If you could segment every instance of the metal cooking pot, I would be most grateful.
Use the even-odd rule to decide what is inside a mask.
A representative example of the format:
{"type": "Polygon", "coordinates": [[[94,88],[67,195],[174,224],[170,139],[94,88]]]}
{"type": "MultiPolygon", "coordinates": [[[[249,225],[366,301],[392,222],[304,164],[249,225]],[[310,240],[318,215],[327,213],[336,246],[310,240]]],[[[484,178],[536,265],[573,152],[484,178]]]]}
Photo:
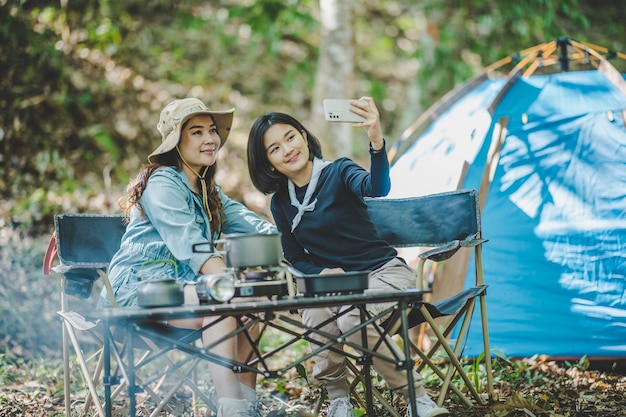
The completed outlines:
{"type": "MultiPolygon", "coordinates": [[[[178,282],[173,278],[167,277],[145,280],[139,287],[137,291],[137,302],[140,307],[150,308],[178,306],[184,304],[184,295],[183,284],[178,282]]],[[[142,263],[142,274],[144,265],[152,263],[169,263],[175,266],[176,276],[178,272],[177,264],[172,260],[153,260],[142,263]]],[[[143,281],[143,273],[142,278],[143,281]]]]}
{"type": "Polygon", "coordinates": [[[226,266],[232,268],[244,268],[274,266],[280,265],[282,257],[282,250],[280,242],[280,233],[263,234],[259,233],[246,234],[247,233],[226,234],[223,239],[215,240],[216,244],[223,243],[223,250],[218,252],[210,242],[192,245],[195,252],[210,253],[219,253],[224,255],[226,266]],[[201,249],[207,247],[209,249],[201,249]]]}
{"type": "Polygon", "coordinates": [[[233,234],[225,235],[222,241],[224,242],[225,262],[228,267],[239,268],[270,266],[277,266],[281,263],[282,250],[280,242],[280,233],[275,233],[271,234],[233,234]]]}

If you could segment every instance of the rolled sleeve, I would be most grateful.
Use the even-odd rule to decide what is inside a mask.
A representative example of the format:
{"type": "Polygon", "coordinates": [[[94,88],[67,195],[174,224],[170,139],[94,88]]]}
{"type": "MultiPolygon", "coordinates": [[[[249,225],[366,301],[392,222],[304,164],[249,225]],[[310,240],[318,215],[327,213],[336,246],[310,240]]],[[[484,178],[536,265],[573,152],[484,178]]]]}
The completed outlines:
{"type": "Polygon", "coordinates": [[[221,200],[226,219],[222,227],[224,234],[239,233],[257,233],[268,234],[277,232],[275,225],[270,222],[259,217],[256,213],[249,209],[244,205],[230,198],[220,190],[219,191],[221,200]]]}

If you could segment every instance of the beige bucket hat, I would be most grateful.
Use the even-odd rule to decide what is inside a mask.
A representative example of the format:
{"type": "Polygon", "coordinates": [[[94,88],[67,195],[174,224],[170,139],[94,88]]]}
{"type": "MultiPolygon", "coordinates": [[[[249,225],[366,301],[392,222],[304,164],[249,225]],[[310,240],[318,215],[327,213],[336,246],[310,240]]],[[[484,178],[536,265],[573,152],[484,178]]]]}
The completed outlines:
{"type": "Polygon", "coordinates": [[[161,134],[162,140],[161,144],[147,157],[150,162],[155,162],[154,157],[164,154],[175,148],[180,139],[180,129],[185,122],[194,116],[202,114],[207,114],[212,116],[216,124],[221,141],[220,147],[224,145],[229,135],[233,121],[234,109],[223,111],[212,111],[200,100],[196,98],[187,98],[175,100],[165,106],[161,113],[157,128],[161,134]]]}

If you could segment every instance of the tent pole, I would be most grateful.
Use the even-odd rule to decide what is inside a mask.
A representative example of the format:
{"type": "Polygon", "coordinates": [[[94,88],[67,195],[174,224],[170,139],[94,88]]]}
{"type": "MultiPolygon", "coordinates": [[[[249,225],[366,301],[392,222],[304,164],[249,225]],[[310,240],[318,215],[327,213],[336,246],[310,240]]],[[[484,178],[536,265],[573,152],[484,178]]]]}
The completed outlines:
{"type": "Polygon", "coordinates": [[[496,168],[498,164],[501,147],[506,136],[509,119],[508,117],[503,117],[499,119],[492,136],[491,142],[479,189],[479,207],[481,211],[483,210],[496,168]]]}

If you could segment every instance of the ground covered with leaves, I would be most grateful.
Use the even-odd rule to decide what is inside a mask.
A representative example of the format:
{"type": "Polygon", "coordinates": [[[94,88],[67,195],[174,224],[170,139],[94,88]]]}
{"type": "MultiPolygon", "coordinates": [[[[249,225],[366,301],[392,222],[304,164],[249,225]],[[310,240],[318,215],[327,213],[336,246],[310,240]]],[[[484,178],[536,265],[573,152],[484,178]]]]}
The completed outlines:
{"type": "MultiPolygon", "coordinates": [[[[15,416],[46,416],[59,417],[65,415],[63,378],[63,369],[60,358],[61,327],[56,312],[59,308],[59,283],[50,277],[41,276],[40,268],[48,237],[35,238],[8,232],[0,227],[0,270],[5,271],[0,288],[0,417],[15,416]]],[[[453,395],[447,397],[444,405],[449,409],[451,417],[626,417],[626,362],[590,363],[583,358],[576,362],[556,362],[540,356],[518,360],[512,360],[502,357],[495,358],[493,368],[494,387],[497,400],[486,406],[467,407],[453,395]]],[[[259,378],[258,389],[262,417],[325,417],[325,403],[315,412],[321,396],[321,389],[306,379],[311,366],[308,362],[308,368],[276,379],[259,378]]],[[[78,416],[84,407],[85,384],[79,376],[77,364],[73,362],[71,398],[73,414],[78,416]]],[[[181,392],[169,403],[173,411],[163,415],[169,417],[194,416],[190,392],[181,392]]],[[[468,372],[476,371],[475,376],[481,392],[486,394],[484,367],[469,363],[464,364],[468,372]]],[[[401,398],[384,389],[383,382],[375,378],[375,383],[403,415],[406,405],[401,398]]],[[[115,417],[128,416],[127,398],[122,398],[115,406],[115,417]]],[[[139,405],[138,416],[148,416],[154,405],[138,397],[139,405]]],[[[428,391],[434,397],[438,392],[438,382],[425,372],[428,391]]],[[[360,417],[364,415],[364,407],[355,402],[355,416],[360,417]]],[[[390,417],[389,413],[378,406],[376,417],[390,417]]],[[[205,405],[198,402],[197,409],[210,416],[205,405]]],[[[98,415],[92,408],[83,414],[89,417],[98,415]]],[[[293,355],[301,355],[304,351],[294,350],[293,355]]],[[[204,386],[211,391],[210,381],[204,386]]]]}
{"type": "MultiPolygon", "coordinates": [[[[534,416],[567,417],[622,417],[626,415],[626,376],[621,369],[611,369],[611,364],[603,364],[603,369],[592,369],[584,359],[576,363],[557,363],[538,356],[518,361],[496,359],[494,366],[494,376],[496,401],[489,405],[468,407],[453,396],[447,398],[445,404],[453,417],[530,417],[534,416]]],[[[44,362],[28,362],[3,355],[0,359],[0,417],[11,416],[64,416],[63,375],[61,366],[44,362]]],[[[325,416],[325,402],[317,414],[316,409],[321,393],[319,388],[295,373],[277,380],[259,380],[258,388],[261,404],[261,415],[269,417],[296,417],[325,416]]],[[[173,411],[162,415],[173,416],[193,416],[193,409],[190,393],[182,392],[172,402],[173,411]]],[[[84,390],[79,389],[72,392],[73,408],[78,411],[82,409],[84,390]]],[[[382,390],[399,411],[406,407],[401,398],[382,390]]],[[[115,416],[129,415],[123,399],[115,404],[115,416]]],[[[140,397],[138,415],[147,417],[151,405],[149,401],[142,402],[140,397]]],[[[356,402],[355,414],[360,417],[366,412],[356,402]]],[[[377,406],[377,417],[387,417],[389,413],[377,406]]],[[[202,404],[196,404],[201,415],[210,414],[202,404]]],[[[437,392],[437,384],[429,384],[429,392],[434,396],[437,392]]],[[[86,415],[96,415],[92,408],[86,415]]]]}

